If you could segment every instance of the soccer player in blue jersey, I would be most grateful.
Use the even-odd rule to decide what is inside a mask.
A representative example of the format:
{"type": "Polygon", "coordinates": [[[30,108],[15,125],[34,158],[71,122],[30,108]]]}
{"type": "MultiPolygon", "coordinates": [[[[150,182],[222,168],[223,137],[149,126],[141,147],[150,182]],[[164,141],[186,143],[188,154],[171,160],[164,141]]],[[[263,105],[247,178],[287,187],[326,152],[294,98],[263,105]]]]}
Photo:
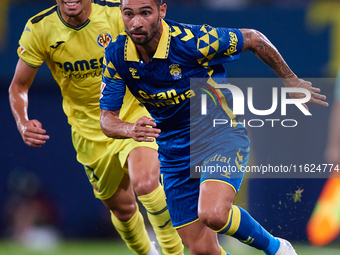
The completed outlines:
{"type": "MultiPolygon", "coordinates": [[[[155,231],[159,243],[165,255],[182,255],[184,247],[178,234],[174,229],[171,223],[163,188],[159,181],[159,164],[156,143],[140,143],[130,139],[110,139],[102,133],[99,122],[100,116],[99,100],[102,71],[103,52],[109,41],[116,37],[124,28],[119,9],[119,1],[87,0],[57,0],[57,5],[45,10],[31,18],[26,25],[19,42],[18,53],[19,59],[14,77],[9,89],[10,97],[10,104],[20,133],[25,143],[30,146],[39,147],[46,143],[49,138],[41,122],[28,117],[28,92],[40,65],[45,61],[61,90],[63,98],[63,109],[68,118],[72,133],[72,141],[77,154],[77,160],[82,164],[92,186],[96,198],[100,199],[111,212],[112,222],[129,248],[139,255],[158,255],[159,251],[152,245],[144,225],[143,217],[138,208],[135,197],[135,192],[148,213],[148,217],[155,231]]],[[[132,122],[149,113],[128,91],[122,110],[123,120],[132,122]]]]}
{"type": "MultiPolygon", "coordinates": [[[[207,25],[202,26],[182,24],[164,19],[166,14],[166,5],[160,0],[123,0],[121,6],[122,17],[125,25],[125,32],[120,35],[106,48],[100,104],[101,112],[101,128],[108,137],[121,138],[132,138],[138,141],[152,142],[155,138],[159,146],[159,156],[161,163],[161,170],[169,211],[173,224],[192,255],[207,254],[217,255],[226,253],[218,244],[217,233],[233,236],[241,241],[258,249],[269,255],[295,255],[295,251],[289,242],[271,235],[243,209],[232,204],[236,193],[240,187],[243,175],[241,168],[247,164],[249,153],[249,142],[245,127],[237,123],[237,118],[230,107],[233,99],[230,91],[214,88],[218,79],[226,79],[226,74],[222,63],[238,59],[241,52],[250,50],[277,73],[283,79],[285,86],[309,89],[312,95],[309,102],[327,106],[324,96],[319,94],[320,90],[312,87],[309,82],[299,79],[290,69],[277,50],[264,35],[253,29],[243,29],[214,28],[207,25]],[[127,123],[120,119],[120,110],[126,86],[137,99],[147,107],[153,119],[142,117],[134,123],[127,123]],[[230,167],[237,170],[218,174],[202,173],[198,178],[192,170],[193,166],[211,167],[217,163],[222,167],[230,167]],[[191,110],[200,105],[203,98],[202,89],[213,91],[219,103],[215,105],[212,99],[206,103],[210,114],[202,115],[200,111],[191,110]],[[216,118],[229,120],[233,125],[224,125],[213,129],[211,123],[216,118]]],[[[290,96],[301,99],[305,95],[295,93],[290,96]]]]}

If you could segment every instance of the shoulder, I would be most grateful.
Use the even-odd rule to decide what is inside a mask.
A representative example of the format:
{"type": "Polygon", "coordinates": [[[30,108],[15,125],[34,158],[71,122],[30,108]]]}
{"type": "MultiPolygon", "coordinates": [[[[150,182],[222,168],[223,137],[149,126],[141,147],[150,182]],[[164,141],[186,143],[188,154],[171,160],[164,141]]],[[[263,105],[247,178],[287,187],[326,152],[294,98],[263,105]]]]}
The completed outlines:
{"type": "Polygon", "coordinates": [[[38,38],[40,42],[42,38],[44,38],[48,37],[47,32],[52,31],[54,31],[59,20],[57,12],[58,8],[57,5],[55,5],[37,14],[29,19],[26,24],[22,33],[21,40],[30,40],[33,38],[38,38]]]}
{"type": "Polygon", "coordinates": [[[196,41],[195,40],[196,38],[201,26],[197,25],[180,23],[169,20],[165,20],[165,21],[168,25],[170,29],[170,32],[172,37],[184,42],[196,41]]]}
{"type": "Polygon", "coordinates": [[[206,27],[211,28],[210,26],[206,25],[200,25],[188,24],[180,23],[168,20],[166,20],[166,22],[170,28],[170,31],[172,39],[177,47],[183,47],[187,50],[191,49],[196,51],[199,40],[206,34],[208,34],[206,27]]]}
{"type": "Polygon", "coordinates": [[[195,33],[200,30],[201,25],[197,25],[191,24],[181,23],[170,20],[165,20],[165,21],[171,28],[173,32],[181,30],[182,32],[186,30],[188,31],[189,30],[194,33],[195,33]]]}
{"type": "Polygon", "coordinates": [[[57,15],[58,6],[56,5],[51,7],[50,8],[45,10],[41,12],[29,19],[29,23],[31,23],[33,25],[38,24],[44,21],[44,20],[46,21],[48,19],[53,18],[54,15],[57,15]]]}
{"type": "Polygon", "coordinates": [[[120,0],[93,0],[92,2],[93,4],[105,7],[119,7],[119,6],[121,2],[120,0]]]}
{"type": "Polygon", "coordinates": [[[111,32],[114,37],[122,31],[124,31],[124,25],[121,16],[120,7],[119,9],[120,1],[118,0],[110,0],[112,1],[104,0],[93,0],[92,5],[91,22],[95,22],[102,27],[104,22],[105,26],[110,26],[111,30],[111,32]]]}
{"type": "Polygon", "coordinates": [[[170,49],[169,53],[172,58],[177,61],[184,62],[188,62],[192,63],[192,61],[196,59],[197,51],[197,42],[198,38],[197,34],[199,31],[200,26],[189,24],[178,23],[170,20],[165,20],[165,21],[169,27],[169,31],[171,39],[170,44],[170,49]]]}
{"type": "Polygon", "coordinates": [[[120,59],[118,58],[124,59],[124,57],[125,47],[128,35],[124,32],[123,32],[117,36],[114,40],[112,40],[106,48],[105,51],[105,55],[110,58],[116,57],[114,58],[116,59],[120,59]]]}
{"type": "Polygon", "coordinates": [[[107,52],[113,52],[120,51],[124,50],[124,46],[125,46],[128,35],[127,36],[126,32],[122,32],[113,40],[110,43],[106,49],[107,52]]]}
{"type": "Polygon", "coordinates": [[[92,3],[92,16],[95,16],[100,19],[106,18],[107,22],[112,22],[112,21],[116,22],[119,21],[122,25],[121,15],[119,5],[120,5],[120,1],[114,0],[109,1],[101,0],[93,0],[92,3]]]}
{"type": "Polygon", "coordinates": [[[102,13],[106,13],[106,16],[110,19],[114,18],[115,17],[111,17],[112,14],[116,16],[117,14],[120,18],[120,8],[119,10],[120,1],[114,0],[109,1],[101,0],[93,0],[92,3],[92,10],[95,13],[99,12],[98,13],[100,16],[102,13]]]}
{"type": "Polygon", "coordinates": [[[57,23],[58,16],[57,12],[58,8],[57,5],[56,5],[43,11],[32,17],[28,20],[26,24],[22,35],[24,36],[26,34],[28,37],[33,36],[44,36],[46,33],[46,27],[48,27],[50,31],[53,31],[56,23],[57,23]]]}

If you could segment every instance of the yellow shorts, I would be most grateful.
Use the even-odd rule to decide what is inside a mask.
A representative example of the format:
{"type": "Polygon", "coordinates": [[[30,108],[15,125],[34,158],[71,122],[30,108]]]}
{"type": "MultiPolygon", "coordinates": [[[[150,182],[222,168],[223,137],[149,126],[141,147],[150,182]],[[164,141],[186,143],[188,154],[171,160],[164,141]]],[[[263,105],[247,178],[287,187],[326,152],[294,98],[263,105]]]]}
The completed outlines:
{"type": "MultiPolygon", "coordinates": [[[[159,146],[154,142],[137,142],[132,139],[109,139],[106,137],[101,141],[93,141],[82,136],[72,127],[72,139],[74,147],[77,153],[77,160],[84,165],[85,171],[94,189],[94,193],[96,198],[103,200],[109,199],[116,191],[125,173],[128,173],[127,164],[127,158],[129,154],[134,148],[141,147],[147,147],[157,150],[159,146]]],[[[144,107],[140,107],[136,99],[132,98],[131,94],[127,93],[128,100],[125,99],[120,115],[123,120],[133,123],[139,118],[143,116],[150,116],[144,107]]]]}

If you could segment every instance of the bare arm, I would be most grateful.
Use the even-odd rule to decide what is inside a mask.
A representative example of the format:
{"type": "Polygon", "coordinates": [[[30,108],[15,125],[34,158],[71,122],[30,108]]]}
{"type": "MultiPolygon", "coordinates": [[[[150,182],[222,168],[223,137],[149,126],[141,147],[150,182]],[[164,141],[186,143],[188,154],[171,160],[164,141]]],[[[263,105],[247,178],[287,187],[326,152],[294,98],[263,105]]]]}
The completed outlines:
{"type": "MultiPolygon", "coordinates": [[[[323,106],[328,106],[329,103],[322,101],[326,99],[326,96],[319,94],[320,90],[319,88],[312,87],[311,83],[298,78],[292,71],[274,45],[269,41],[267,37],[260,32],[252,29],[239,29],[242,33],[244,38],[244,42],[243,51],[249,50],[253,52],[256,56],[270,67],[271,67],[276,74],[281,78],[286,87],[295,87],[307,89],[311,92],[311,98],[309,102],[323,106]]],[[[302,93],[292,93],[289,95],[293,98],[303,98],[306,96],[302,93]]],[[[307,109],[309,107],[305,106],[307,109]]]]}
{"type": "Polygon", "coordinates": [[[35,76],[38,69],[28,65],[20,59],[19,59],[13,79],[9,88],[9,98],[11,109],[17,125],[17,127],[24,141],[27,145],[35,147],[40,147],[49,139],[49,135],[45,135],[46,130],[42,129],[42,124],[37,120],[29,120],[27,111],[28,109],[28,91],[33,81],[35,76]]]}
{"type": "Polygon", "coordinates": [[[109,137],[119,139],[132,138],[137,141],[153,142],[154,138],[158,137],[161,130],[155,128],[156,124],[153,119],[144,116],[140,118],[134,123],[130,123],[122,121],[119,117],[119,110],[115,111],[101,110],[100,120],[101,128],[104,134],[109,137]]]}

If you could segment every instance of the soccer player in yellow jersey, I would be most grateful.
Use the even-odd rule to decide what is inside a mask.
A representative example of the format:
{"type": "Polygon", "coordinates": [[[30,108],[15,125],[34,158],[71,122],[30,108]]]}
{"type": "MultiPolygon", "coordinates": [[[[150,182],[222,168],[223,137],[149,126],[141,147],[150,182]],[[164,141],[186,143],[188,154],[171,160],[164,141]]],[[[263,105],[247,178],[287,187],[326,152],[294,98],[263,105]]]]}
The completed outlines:
{"type": "MultiPolygon", "coordinates": [[[[100,199],[111,212],[113,224],[130,249],[138,254],[145,255],[159,254],[155,246],[151,243],[145,228],[143,218],[136,205],[134,190],[147,211],[149,219],[155,231],[159,243],[165,255],[183,254],[183,245],[179,236],[172,226],[166,203],[163,189],[159,182],[159,165],[156,143],[137,142],[132,139],[112,139],[107,137],[102,133],[99,121],[100,117],[99,100],[103,61],[103,55],[105,48],[124,28],[119,9],[119,1],[115,0],[56,0],[57,4],[33,17],[27,22],[19,43],[18,53],[19,59],[9,91],[11,108],[19,131],[25,143],[33,147],[40,147],[45,144],[49,137],[39,121],[28,117],[28,92],[40,65],[45,61],[60,87],[63,98],[63,109],[71,126],[73,144],[77,152],[77,160],[84,165],[85,171],[93,187],[95,196],[100,199]]],[[[128,92],[124,99],[124,105],[120,115],[125,121],[134,123],[142,116],[149,116],[147,110],[128,92]]]]}

